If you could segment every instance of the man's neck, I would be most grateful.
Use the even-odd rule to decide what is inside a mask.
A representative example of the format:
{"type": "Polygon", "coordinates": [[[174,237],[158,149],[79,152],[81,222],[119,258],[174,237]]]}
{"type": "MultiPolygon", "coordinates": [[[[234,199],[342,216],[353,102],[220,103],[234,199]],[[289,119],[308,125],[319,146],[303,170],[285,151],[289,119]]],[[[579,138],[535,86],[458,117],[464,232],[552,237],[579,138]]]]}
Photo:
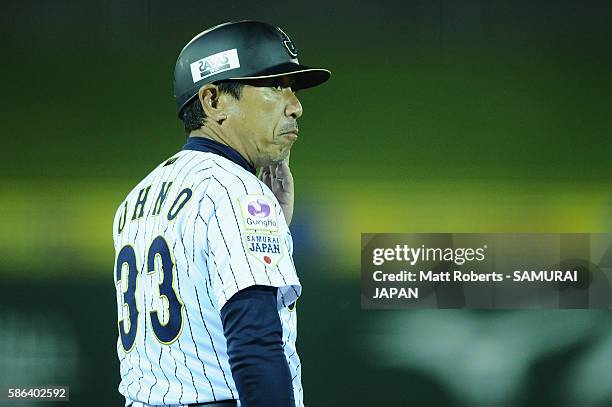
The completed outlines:
{"type": "Polygon", "coordinates": [[[192,150],[211,153],[221,156],[233,162],[251,173],[256,174],[256,170],[239,152],[227,145],[206,137],[193,136],[188,138],[187,143],[183,146],[182,150],[192,150]]]}
{"type": "Polygon", "coordinates": [[[236,151],[249,162],[249,164],[253,165],[251,158],[247,155],[245,150],[243,146],[233,140],[229,137],[220,134],[212,129],[203,127],[198,129],[190,131],[189,137],[200,137],[209,139],[225,145],[235,150],[236,151]]]}

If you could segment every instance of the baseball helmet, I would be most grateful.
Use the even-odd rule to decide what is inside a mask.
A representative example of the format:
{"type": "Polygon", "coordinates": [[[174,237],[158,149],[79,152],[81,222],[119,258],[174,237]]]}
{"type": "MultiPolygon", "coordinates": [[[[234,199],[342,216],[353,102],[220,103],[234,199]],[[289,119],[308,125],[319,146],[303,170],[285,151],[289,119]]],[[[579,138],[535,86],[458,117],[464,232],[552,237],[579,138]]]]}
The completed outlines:
{"type": "Polygon", "coordinates": [[[180,53],[176,63],[174,74],[174,94],[179,117],[182,110],[198,93],[199,89],[205,84],[226,80],[243,80],[267,78],[290,75],[295,78],[295,89],[303,89],[316,86],[328,80],[331,74],[329,70],[309,67],[299,63],[297,48],[287,34],[278,27],[262,22],[248,20],[221,24],[200,33],[187,43],[180,53]]]}

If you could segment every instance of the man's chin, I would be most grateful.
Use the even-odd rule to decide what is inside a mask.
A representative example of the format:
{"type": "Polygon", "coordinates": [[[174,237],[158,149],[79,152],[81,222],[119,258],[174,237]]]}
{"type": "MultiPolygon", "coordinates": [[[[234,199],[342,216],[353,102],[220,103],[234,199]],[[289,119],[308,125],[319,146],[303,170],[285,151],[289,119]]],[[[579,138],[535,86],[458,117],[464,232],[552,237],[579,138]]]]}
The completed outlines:
{"type": "Polygon", "coordinates": [[[270,164],[276,164],[280,163],[285,160],[289,157],[290,149],[291,148],[287,148],[287,149],[282,151],[275,155],[271,157],[270,158],[270,164]]]}
{"type": "Polygon", "coordinates": [[[289,156],[289,154],[290,150],[288,150],[280,157],[273,162],[278,163],[285,161],[289,156]]]}
{"type": "Polygon", "coordinates": [[[286,145],[275,151],[270,152],[265,156],[261,157],[261,158],[257,164],[258,168],[280,163],[288,158],[291,150],[291,145],[286,145]]]}

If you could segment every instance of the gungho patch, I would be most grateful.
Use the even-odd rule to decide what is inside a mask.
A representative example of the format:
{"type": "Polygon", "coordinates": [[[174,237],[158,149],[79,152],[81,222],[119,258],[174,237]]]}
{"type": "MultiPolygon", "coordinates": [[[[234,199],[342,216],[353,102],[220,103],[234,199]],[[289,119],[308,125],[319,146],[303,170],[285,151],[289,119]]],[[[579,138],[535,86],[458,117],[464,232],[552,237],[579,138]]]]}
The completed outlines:
{"type": "Polygon", "coordinates": [[[239,197],[239,204],[241,211],[241,216],[244,229],[252,231],[278,232],[279,230],[278,217],[273,200],[269,197],[262,195],[247,195],[239,197]]]}

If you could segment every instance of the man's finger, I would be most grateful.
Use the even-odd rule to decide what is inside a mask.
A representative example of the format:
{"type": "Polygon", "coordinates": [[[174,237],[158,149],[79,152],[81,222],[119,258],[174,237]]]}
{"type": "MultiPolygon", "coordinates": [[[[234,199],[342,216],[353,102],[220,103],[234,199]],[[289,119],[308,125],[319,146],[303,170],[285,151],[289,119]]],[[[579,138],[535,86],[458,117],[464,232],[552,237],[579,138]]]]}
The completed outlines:
{"type": "Polygon", "coordinates": [[[280,178],[284,179],[290,176],[291,176],[290,168],[287,162],[283,161],[276,166],[275,171],[275,177],[280,178]]]}

